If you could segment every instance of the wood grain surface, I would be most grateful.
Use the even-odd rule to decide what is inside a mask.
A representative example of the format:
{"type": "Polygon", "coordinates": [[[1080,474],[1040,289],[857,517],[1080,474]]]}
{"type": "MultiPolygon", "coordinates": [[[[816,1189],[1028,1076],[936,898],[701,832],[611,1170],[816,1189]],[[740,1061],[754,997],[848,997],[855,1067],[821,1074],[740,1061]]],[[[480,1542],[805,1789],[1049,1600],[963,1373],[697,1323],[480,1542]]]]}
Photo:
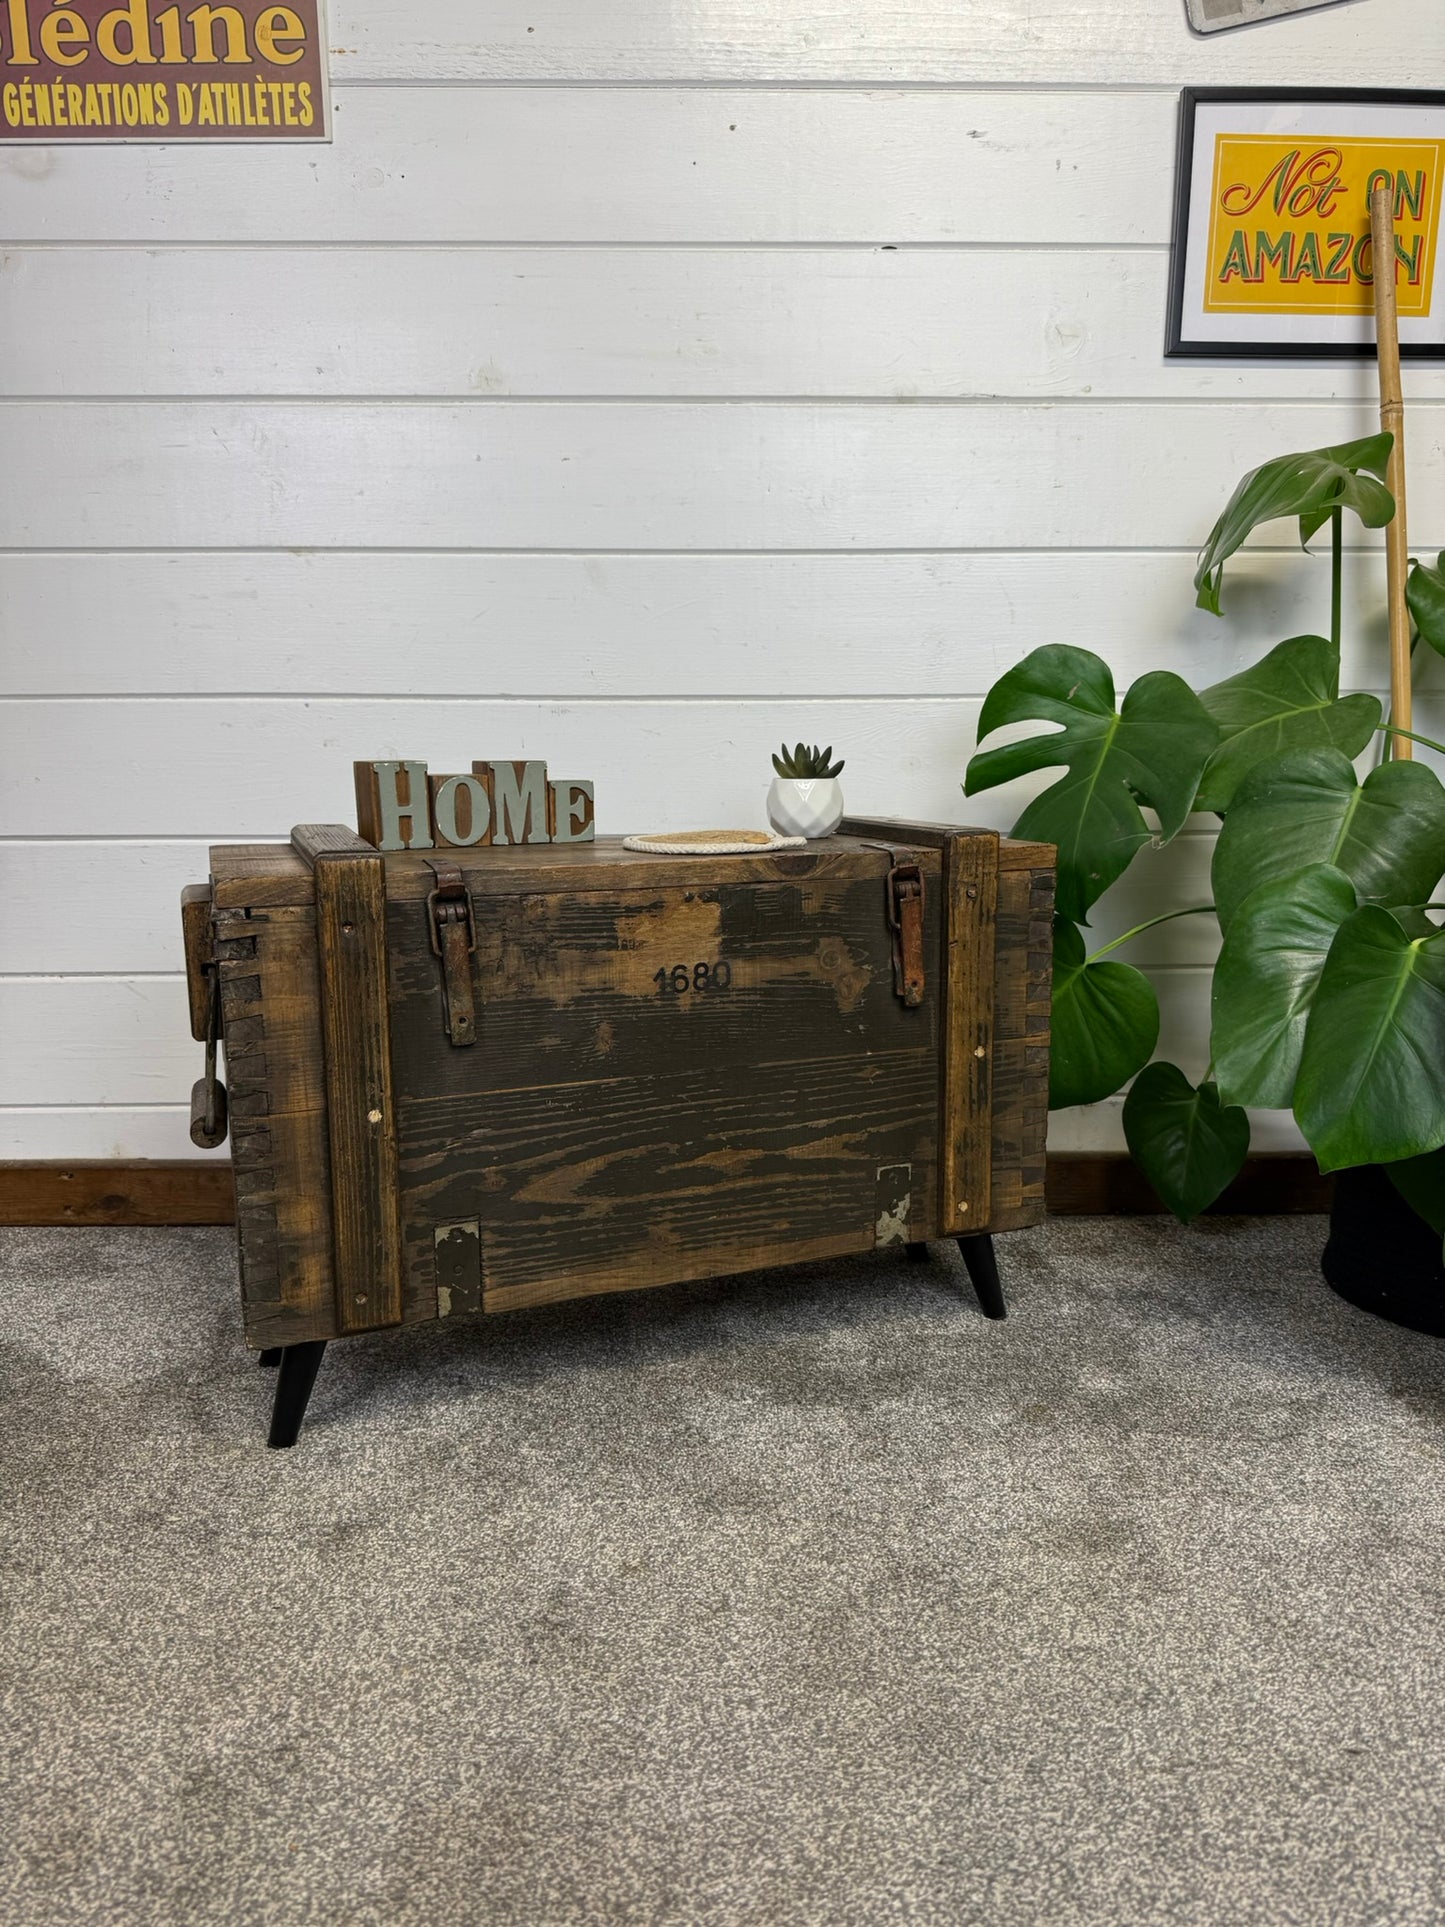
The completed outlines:
{"type": "MultiPolygon", "coordinates": [[[[118,1224],[181,1225],[230,1224],[235,1216],[230,1161],[219,1154],[182,1160],[0,1160],[0,1225],[118,1224]]],[[[1162,1213],[1163,1208],[1136,1167],[1122,1153],[1056,1153],[1048,1159],[1048,1209],[1054,1215],[1129,1215],[1162,1213]]],[[[1328,1211],[1331,1181],[1320,1176],[1312,1158],[1297,1152],[1254,1155],[1210,1214],[1285,1215],[1328,1211]]]]}
{"type": "Polygon", "coordinates": [[[336,1325],[344,1333],[394,1325],[402,1320],[397,1109],[393,1094],[383,860],[378,856],[332,852],[319,856],[315,865],[315,926],[325,1070],[332,1209],[336,1325]]]}
{"type": "Polygon", "coordinates": [[[156,1160],[0,1160],[0,1225],[22,1226],[111,1225],[229,1225],[235,1222],[235,1189],[228,1155],[214,1159],[156,1160]]]}
{"type": "Polygon", "coordinates": [[[1027,944],[1010,949],[1000,938],[998,923],[1001,851],[996,834],[951,837],[945,850],[945,944],[949,1007],[945,1049],[945,1100],[941,1123],[940,1153],[943,1169],[940,1227],[944,1232],[975,1232],[988,1226],[993,1216],[994,1074],[998,1000],[1007,1001],[1006,979],[1029,970],[1027,944]]]}
{"type": "MultiPolygon", "coordinates": [[[[74,1119],[74,1108],[100,1107],[93,1134],[87,1141],[91,1157],[114,1157],[115,1126],[107,1119],[111,1107],[128,1120],[161,1113],[169,1105],[179,1117],[201,1067],[201,1047],[191,1040],[185,979],[178,968],[167,976],[34,981],[14,978],[0,980],[0,1130],[9,1116],[23,1117],[26,1129],[40,1128],[51,1113],[74,1119]]],[[[1155,979],[1162,1009],[1161,1053],[1197,1075],[1204,1072],[1210,978],[1205,968],[1170,968],[1155,979]]],[[[1109,1149],[1109,1142],[1085,1134],[1097,1109],[1111,1133],[1117,1118],[1104,1107],[1089,1107],[1078,1113],[1054,1113],[1055,1149],[1109,1149]]],[[[1293,1126],[1288,1113],[1255,1113],[1255,1149],[1289,1149],[1278,1133],[1293,1126]]]]}
{"type": "Polygon", "coordinates": [[[448,1043],[413,858],[388,860],[393,1043],[408,1265],[408,1315],[435,1316],[434,1226],[479,1219],[485,1308],[491,1310],[867,1248],[876,1243],[878,1169],[910,1165],[917,1236],[935,1229],[941,1016],[939,855],[918,852],[936,887],[924,934],[931,988],[921,1009],[908,1010],[894,992],[883,851],[842,843],[790,875],[793,854],[682,864],[593,845],[580,861],[563,850],[495,852],[462,867],[476,883],[478,1045],[459,1052],[448,1043]],[[562,879],[590,870],[609,887],[580,889],[562,879]]]}
{"type": "Polygon", "coordinates": [[[212,1011],[212,980],[210,974],[213,967],[211,922],[213,910],[212,888],[209,883],[186,885],[181,897],[182,936],[186,969],[186,978],[192,1038],[203,1041],[208,1037],[212,1011]]]}
{"type": "Polygon", "coordinates": [[[1039,1222],[1045,1209],[1048,1114],[1048,1055],[1051,1015],[1053,870],[1027,861],[1009,862],[1011,853],[1023,857],[1028,845],[1002,846],[996,905],[996,948],[991,1104],[992,1140],[989,1230],[1004,1231],[1039,1222]]]}
{"type": "MultiPolygon", "coordinates": [[[[941,852],[942,968],[946,991],[939,1139],[940,1163],[938,1223],[941,1233],[987,1233],[993,1226],[996,1206],[1007,1213],[1011,1225],[1033,1220],[1020,1216],[1025,1200],[1043,1214],[1033,1162],[1034,1142],[1046,1128],[1047,1086],[1018,1077],[1012,1056],[1017,1004],[1037,988],[1037,931],[1020,929],[1015,918],[999,927],[1000,873],[1054,864],[1050,847],[1000,840],[995,831],[946,825],[915,825],[849,816],[840,825],[841,833],[888,842],[907,833],[941,852]],[[996,1199],[992,1158],[996,1141],[1007,1154],[1028,1145],[1028,1170],[1001,1172],[996,1199]],[[1008,1076],[997,1096],[1006,1116],[995,1119],[994,1063],[1001,1010],[1008,1076]]],[[[1005,891],[1006,908],[1012,901],[1012,884],[1005,891]]]]}
{"type": "Polygon", "coordinates": [[[225,1077],[229,1092],[243,1309],[247,1342],[258,1348],[328,1337],[334,1328],[331,1187],[327,1123],[328,1083],[322,1050],[321,1001],[314,912],[309,906],[220,911],[214,924],[224,1023],[225,1077]]]}

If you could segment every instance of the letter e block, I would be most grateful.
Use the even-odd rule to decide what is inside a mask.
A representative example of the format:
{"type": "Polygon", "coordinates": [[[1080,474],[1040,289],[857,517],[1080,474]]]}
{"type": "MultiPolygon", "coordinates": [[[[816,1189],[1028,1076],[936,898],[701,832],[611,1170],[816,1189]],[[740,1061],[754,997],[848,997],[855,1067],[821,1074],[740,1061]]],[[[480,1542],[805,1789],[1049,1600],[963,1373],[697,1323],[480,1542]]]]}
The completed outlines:
{"type": "Polygon", "coordinates": [[[554,841],[558,844],[588,842],[595,840],[595,809],[594,786],[590,780],[568,779],[555,781],[549,785],[555,816],[554,841]]]}

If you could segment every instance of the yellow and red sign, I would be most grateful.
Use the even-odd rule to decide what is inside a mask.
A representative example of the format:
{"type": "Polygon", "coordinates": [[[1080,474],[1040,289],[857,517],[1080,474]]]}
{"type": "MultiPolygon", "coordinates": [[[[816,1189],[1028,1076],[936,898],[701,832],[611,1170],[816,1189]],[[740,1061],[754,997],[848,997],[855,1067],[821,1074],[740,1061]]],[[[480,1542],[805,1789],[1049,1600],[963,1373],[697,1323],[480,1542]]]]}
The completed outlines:
{"type": "Polygon", "coordinates": [[[1445,360],[1445,262],[1441,256],[1441,215],[1445,192],[1445,91],[1253,87],[1183,89],[1165,356],[1304,357],[1337,358],[1374,356],[1376,264],[1370,230],[1370,199],[1387,190],[1396,231],[1391,275],[1396,289],[1401,354],[1445,360]]]}
{"type": "Polygon", "coordinates": [[[0,142],[329,140],[327,61],[322,0],[291,0],[286,6],[241,0],[191,6],[184,0],[64,0],[0,0],[0,142]]]}
{"type": "Polygon", "coordinates": [[[1369,200],[1376,185],[1387,185],[1393,196],[1398,311],[1401,319],[1429,317],[1436,269],[1445,140],[1222,133],[1216,136],[1202,306],[1207,314],[1371,313],[1375,264],[1370,234],[1369,200]]]}

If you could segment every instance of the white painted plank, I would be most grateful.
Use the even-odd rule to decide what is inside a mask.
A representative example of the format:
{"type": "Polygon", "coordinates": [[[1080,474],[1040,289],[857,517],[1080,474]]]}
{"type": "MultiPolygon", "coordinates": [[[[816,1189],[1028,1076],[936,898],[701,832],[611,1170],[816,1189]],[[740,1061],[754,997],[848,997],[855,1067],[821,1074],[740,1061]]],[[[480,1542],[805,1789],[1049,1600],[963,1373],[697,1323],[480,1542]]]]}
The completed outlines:
{"type": "Polygon", "coordinates": [[[147,1107],[109,1107],[44,1105],[36,1107],[0,1107],[0,1160],[23,1159],[129,1161],[135,1159],[229,1159],[229,1145],[209,1152],[196,1149],[188,1139],[189,1104],[147,1107]]]}
{"type": "MultiPolygon", "coordinates": [[[[1332,7],[1270,31],[1194,36],[1180,0],[1012,0],[895,0],[865,8],[830,0],[639,0],[554,0],[544,8],[529,0],[427,0],[331,0],[332,71],[338,79],[723,80],[955,84],[1277,84],[1285,61],[1291,85],[1403,85],[1402,48],[1420,54],[1438,44],[1437,0],[1372,0],[1369,6],[1332,7]]],[[[1414,84],[1434,84],[1420,72],[1414,84]]]]}
{"type": "MultiPolygon", "coordinates": [[[[1033,403],[1029,404],[709,403],[14,403],[0,410],[5,472],[25,476],[27,486],[0,494],[0,547],[199,547],[716,548],[1191,547],[1215,519],[1222,494],[1245,469],[1283,451],[1337,441],[1375,425],[1366,405],[1033,403]]],[[[1445,525],[1445,459],[1429,402],[1415,406],[1410,500],[1417,530],[1445,525]]]]}
{"type": "MultiPolygon", "coordinates": [[[[140,700],[113,698],[1,703],[0,818],[11,838],[172,838],[178,823],[211,841],[285,836],[293,822],[347,821],[353,816],[352,760],[370,757],[421,757],[436,771],[466,769],[475,757],[534,757],[548,760],[555,775],[595,779],[599,830],[614,832],[761,823],[771,750],[784,738],[831,743],[848,762],[843,784],[849,807],[860,814],[1011,824],[1031,790],[1015,784],[964,801],[959,785],[974,745],[979,703],[974,699],[814,699],[693,702],[661,699],[598,704],[551,700],[312,699],[140,700]]],[[[1417,706],[1422,733],[1441,737],[1445,699],[1426,688],[1417,706]]]]}
{"type": "MultiPolygon", "coordinates": [[[[1210,871],[1215,839],[1202,826],[1213,819],[1197,818],[1191,822],[1200,826],[1159,849],[1147,846],[1139,852],[1129,870],[1095,907],[1085,942],[1090,954],[1151,919],[1213,904],[1210,871]]],[[[1219,928],[1214,914],[1185,916],[1146,932],[1111,953],[1113,959],[1152,974],[1159,970],[1211,968],[1219,949],[1219,928]]],[[[1200,1022],[1208,1024],[1207,996],[1200,1022]]]]}
{"type": "Polygon", "coordinates": [[[9,241],[131,241],[654,242],[941,242],[1164,243],[1169,236],[1176,101],[1173,92],[986,93],[704,89],[364,87],[336,91],[334,144],[245,151],[212,144],[0,148],[0,233],[9,241]]]}
{"type": "Polygon", "coordinates": [[[201,1068],[201,1050],[190,1037],[185,980],[177,978],[0,979],[0,1104],[22,1106],[66,1104],[131,1105],[186,1103],[201,1068]]]}
{"type": "MultiPolygon", "coordinates": [[[[580,555],[200,553],[16,554],[0,556],[0,694],[260,693],[629,697],[983,695],[998,675],[1040,643],[1065,640],[1106,656],[1120,685],[1163,665],[1199,685],[1231,675],[1284,636],[1328,625],[1329,559],[1290,551],[1246,553],[1230,563],[1222,621],[1194,608],[1191,553],[1049,553],[580,555]]],[[[1345,680],[1351,687],[1379,681],[1385,656],[1382,560],[1361,555],[1347,569],[1345,680]]]]}
{"type": "Polygon", "coordinates": [[[0,975],[131,974],[173,973],[184,966],[178,898],[185,885],[205,881],[210,873],[206,844],[179,840],[117,841],[15,841],[0,843],[0,899],[7,907],[0,928],[0,975]]]}
{"type": "MultiPolygon", "coordinates": [[[[1166,362],[1161,353],[1168,251],[941,249],[328,249],[31,247],[0,254],[0,380],[10,396],[592,396],[978,398],[1331,398],[1368,403],[1376,390],[1371,363],[1166,362]]],[[[1445,397],[1445,364],[1411,366],[1411,398],[1445,397]]]]}
{"type": "Polygon", "coordinates": [[[474,757],[546,758],[554,774],[596,780],[598,829],[609,832],[763,823],[770,751],[786,736],[833,743],[848,762],[844,785],[849,806],[867,814],[912,814],[927,820],[1006,820],[1019,803],[1001,794],[964,805],[959,783],[972,746],[978,704],[966,701],[623,702],[615,703],[371,700],[149,701],[106,699],[0,704],[0,819],[11,837],[173,837],[178,824],[212,842],[286,836],[294,822],[354,820],[351,761],[363,757],[420,756],[436,771],[467,769],[474,757]]]}

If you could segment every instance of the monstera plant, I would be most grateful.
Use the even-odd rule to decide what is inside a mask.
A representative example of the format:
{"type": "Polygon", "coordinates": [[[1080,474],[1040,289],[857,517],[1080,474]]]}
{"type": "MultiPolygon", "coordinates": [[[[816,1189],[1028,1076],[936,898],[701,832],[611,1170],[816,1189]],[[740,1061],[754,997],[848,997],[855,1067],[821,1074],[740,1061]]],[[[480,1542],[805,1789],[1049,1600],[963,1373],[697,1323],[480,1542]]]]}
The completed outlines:
{"type": "MultiPolygon", "coordinates": [[[[1187,1220],[1211,1203],[1239,1170],[1251,1142],[1247,1107],[1291,1109],[1322,1170],[1385,1164],[1402,1194],[1440,1231],[1445,1227],[1445,933],[1435,921],[1436,887],[1445,871],[1445,788],[1428,764],[1387,754],[1402,739],[1372,694],[1339,694],[1344,516],[1379,529],[1395,509],[1383,479],[1392,439],[1384,434],[1267,462],[1240,482],[1202,551],[1195,580],[1198,605],[1220,615],[1225,563],[1257,526],[1282,517],[1297,518],[1303,544],[1329,523],[1333,556],[1330,633],[1284,639],[1244,672],[1197,692],[1168,669],[1143,674],[1118,700],[1109,667],[1092,652],[1060,643],[1039,648],[995,683],[981,710],[980,741],[1011,724],[1049,727],[979,751],[967,767],[967,794],[1047,770],[1062,771],[1022,812],[1015,833],[1059,846],[1050,1104],[1058,1108],[1099,1101],[1129,1086],[1123,1117],[1129,1149],[1171,1211],[1187,1220]],[[1149,977],[1114,954],[1153,925],[1193,913],[1217,916],[1223,939],[1213,977],[1210,1068],[1197,1083],[1156,1054],[1160,1008],[1149,977]],[[1223,819],[1212,862],[1213,902],[1158,917],[1095,949],[1088,942],[1089,914],[1144,846],[1170,842],[1195,811],[1223,819]]],[[[1445,554],[1434,565],[1412,564],[1408,597],[1417,639],[1445,654],[1445,554]]]]}

